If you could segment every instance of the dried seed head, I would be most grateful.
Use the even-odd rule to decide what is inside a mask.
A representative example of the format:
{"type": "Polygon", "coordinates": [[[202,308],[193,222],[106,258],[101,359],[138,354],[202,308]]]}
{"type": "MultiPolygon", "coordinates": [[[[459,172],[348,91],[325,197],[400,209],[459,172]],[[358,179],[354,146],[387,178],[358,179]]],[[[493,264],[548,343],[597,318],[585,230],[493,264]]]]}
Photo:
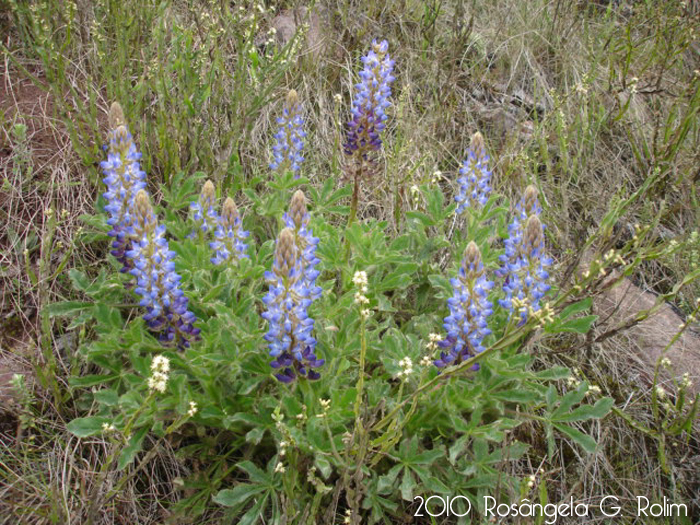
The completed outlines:
{"type": "Polygon", "coordinates": [[[538,191],[536,187],[532,185],[528,185],[525,190],[524,195],[524,211],[527,216],[530,216],[533,212],[535,208],[538,198],[538,191]]]}
{"type": "Polygon", "coordinates": [[[297,92],[293,89],[288,92],[288,93],[286,101],[289,108],[294,108],[299,102],[299,98],[297,92]]]}
{"type": "Polygon", "coordinates": [[[539,219],[536,215],[531,215],[528,219],[525,226],[523,243],[525,254],[532,254],[534,250],[539,249],[543,243],[544,239],[542,225],[539,219]]]}
{"type": "Polygon", "coordinates": [[[110,108],[108,118],[110,129],[114,129],[118,127],[126,124],[123,110],[120,104],[116,101],[112,103],[110,108]]]}
{"type": "Polygon", "coordinates": [[[275,254],[277,270],[281,275],[289,275],[290,270],[294,266],[296,257],[295,256],[296,247],[295,246],[295,236],[293,230],[290,228],[286,228],[281,231],[278,239],[275,254]]]}
{"type": "Polygon", "coordinates": [[[216,192],[215,188],[213,184],[209,179],[204,184],[200,195],[201,199],[201,203],[207,207],[212,205],[216,197],[216,192]]]}
{"type": "Polygon", "coordinates": [[[479,248],[475,242],[471,241],[465,250],[464,255],[464,267],[469,277],[474,278],[479,277],[483,271],[481,268],[482,257],[479,248]]]}
{"type": "Polygon", "coordinates": [[[485,142],[482,134],[477,131],[472,135],[470,144],[470,148],[474,153],[477,158],[483,158],[485,154],[485,142]]]}
{"type": "Polygon", "coordinates": [[[294,194],[291,200],[289,210],[289,214],[293,221],[297,229],[301,228],[303,220],[307,213],[306,202],[306,198],[302,190],[297,190],[294,194]]]}
{"type": "Polygon", "coordinates": [[[223,205],[222,212],[222,221],[226,227],[232,227],[235,223],[239,216],[239,213],[235,203],[231,197],[227,197],[223,205]]]}

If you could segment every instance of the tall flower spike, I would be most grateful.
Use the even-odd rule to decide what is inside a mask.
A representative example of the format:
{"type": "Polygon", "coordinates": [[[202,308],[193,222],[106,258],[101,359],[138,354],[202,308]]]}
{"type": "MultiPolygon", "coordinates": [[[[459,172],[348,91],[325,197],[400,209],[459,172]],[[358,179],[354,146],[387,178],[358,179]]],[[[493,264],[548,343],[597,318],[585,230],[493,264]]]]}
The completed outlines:
{"type": "Polygon", "coordinates": [[[385,129],[387,117],[386,110],[390,106],[391,84],[395,79],[392,74],[394,65],[388,54],[388,42],[384,40],[380,42],[374,40],[370,50],[366,56],[362,57],[363,69],[359,74],[361,81],[355,85],[356,92],[351,109],[352,118],[348,124],[347,140],[344,146],[346,154],[351,155],[360,149],[360,154],[364,156],[367,152],[380,149],[382,142],[379,134],[385,129]]]}
{"type": "Polygon", "coordinates": [[[129,247],[130,239],[128,233],[132,220],[132,210],[136,193],[146,187],[145,178],[145,172],[141,170],[139,161],[141,157],[126,126],[122,107],[115,101],[110,108],[109,117],[111,131],[109,133],[108,159],[100,163],[104,176],[103,182],[107,185],[107,190],[103,195],[107,202],[105,209],[109,215],[107,222],[112,228],[109,234],[113,239],[111,252],[123,266],[121,272],[127,272],[130,268],[130,263],[125,254],[129,247]]]}
{"type": "Polygon", "coordinates": [[[243,258],[248,258],[246,252],[248,245],[244,242],[249,236],[249,232],[243,230],[240,216],[237,208],[233,200],[230,197],[225,200],[217,228],[215,230],[215,236],[216,240],[210,243],[210,248],[214,251],[214,255],[211,260],[215,265],[220,265],[228,261],[236,262],[243,258]]]}
{"type": "Polygon", "coordinates": [[[194,327],[195,317],[188,309],[188,301],[180,287],[181,278],[174,270],[173,259],[176,253],[170,250],[165,235],[165,225],[159,225],[146,191],[141,189],[135,197],[133,222],[130,233],[135,239],[130,250],[125,253],[131,260],[134,266],[129,272],[136,277],[137,283],[134,291],[141,296],[140,306],[146,308],[144,319],[150,329],[161,333],[160,340],[164,343],[174,343],[181,347],[189,347],[191,340],[197,339],[200,330],[194,327]]]}
{"type": "MultiPolygon", "coordinates": [[[[195,231],[207,232],[214,231],[219,221],[219,216],[215,209],[216,199],[216,191],[212,182],[208,179],[203,186],[198,201],[190,203],[190,209],[194,212],[193,217],[195,224],[195,231]]],[[[189,237],[194,237],[196,232],[192,232],[189,237]]]]}
{"type": "Polygon", "coordinates": [[[534,185],[528,185],[520,202],[516,205],[514,217],[508,228],[509,237],[505,241],[505,253],[499,257],[502,265],[495,273],[500,277],[505,277],[509,274],[511,265],[515,264],[518,258],[522,256],[523,227],[528,218],[533,215],[539,216],[541,209],[538,199],[538,191],[534,185]]]}
{"type": "Polygon", "coordinates": [[[313,236],[313,233],[309,226],[310,217],[306,205],[306,198],[304,194],[301,190],[297,190],[294,194],[290,203],[289,212],[284,216],[285,226],[293,230],[295,235],[295,243],[301,253],[302,277],[304,286],[304,290],[312,301],[320,297],[322,291],[322,287],[316,285],[316,280],[320,272],[316,268],[320,260],[315,256],[316,249],[319,239],[313,236]]]}
{"type": "MultiPolygon", "coordinates": [[[[486,278],[481,256],[478,246],[474,242],[470,242],[464,253],[464,259],[460,268],[458,277],[452,279],[453,295],[448,301],[450,313],[444,320],[444,327],[447,333],[446,337],[436,344],[443,350],[434,364],[439,368],[458,364],[484,350],[483,340],[490,332],[487,322],[488,318],[492,313],[492,305],[488,298],[488,294],[494,283],[486,278]]],[[[473,368],[478,370],[478,364],[473,368]]]]}
{"type": "Polygon", "coordinates": [[[273,160],[270,165],[271,170],[289,170],[293,172],[295,180],[299,178],[298,172],[301,164],[305,158],[302,156],[303,140],[306,135],[303,129],[303,118],[301,114],[301,106],[297,92],[294,90],[290,90],[287,96],[285,107],[283,111],[283,116],[278,118],[277,122],[280,127],[275,136],[275,144],[273,147],[273,160]]]}
{"type": "Polygon", "coordinates": [[[324,359],[318,359],[314,353],[316,342],[312,335],[314,320],[308,317],[307,310],[311,302],[305,289],[299,250],[296,245],[294,229],[286,228],[281,232],[277,241],[272,271],[264,274],[269,284],[269,291],[263,299],[267,309],[261,316],[269,322],[269,329],[265,337],[269,344],[269,353],[274,359],[271,363],[273,369],[281,371],[275,375],[281,382],[290,383],[298,376],[317,380],[320,376],[314,369],[323,365],[324,359]]]}
{"type": "Polygon", "coordinates": [[[540,300],[551,287],[547,282],[549,275],[546,269],[553,261],[544,255],[544,238],[543,227],[537,215],[531,215],[526,222],[519,250],[519,255],[514,262],[508,263],[506,268],[508,272],[503,287],[506,296],[499,301],[502,306],[512,312],[517,312],[520,317],[519,325],[525,324],[529,316],[540,310],[540,300]]]}
{"type": "Polygon", "coordinates": [[[485,205],[488,200],[491,191],[490,184],[491,172],[488,167],[489,157],[486,152],[484,139],[480,132],[476,132],[472,137],[467,156],[459,172],[460,176],[457,180],[459,187],[459,191],[455,198],[458,205],[455,213],[460,214],[467,209],[478,209],[485,205]]]}

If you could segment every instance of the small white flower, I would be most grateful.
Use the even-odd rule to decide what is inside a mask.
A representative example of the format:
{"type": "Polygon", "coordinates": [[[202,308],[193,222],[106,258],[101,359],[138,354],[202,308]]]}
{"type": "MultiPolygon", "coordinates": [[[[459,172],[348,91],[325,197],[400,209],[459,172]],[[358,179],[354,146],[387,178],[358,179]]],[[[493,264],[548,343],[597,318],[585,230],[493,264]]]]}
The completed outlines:
{"type": "Polygon", "coordinates": [[[342,103],[342,96],[340,93],[336,93],[333,98],[334,98],[335,103],[339,105],[340,104],[342,103]]]}
{"type": "Polygon", "coordinates": [[[166,375],[170,370],[170,363],[168,358],[162,355],[158,355],[153,358],[151,365],[151,371],[161,372],[166,375]]]}
{"type": "Polygon", "coordinates": [[[278,462],[274,470],[275,473],[282,473],[286,472],[286,469],[283,463],[282,462],[278,462]]]}
{"type": "Polygon", "coordinates": [[[189,409],[187,413],[188,417],[193,417],[198,411],[198,407],[195,401],[190,401],[189,405],[189,409]]]}
{"type": "Polygon", "coordinates": [[[666,398],[667,393],[665,389],[661,386],[660,385],[656,387],[656,393],[658,398],[662,400],[666,398]]]}
{"type": "Polygon", "coordinates": [[[429,356],[425,356],[421,359],[420,364],[423,366],[430,366],[432,363],[431,357],[429,356]]]}
{"type": "Polygon", "coordinates": [[[585,393],[588,395],[600,395],[602,391],[600,387],[596,385],[590,385],[587,392],[585,393]]]}
{"type": "Polygon", "coordinates": [[[661,366],[666,368],[670,367],[672,363],[671,362],[669,358],[664,357],[663,359],[662,357],[661,363],[660,361],[661,366]]]}
{"type": "Polygon", "coordinates": [[[356,271],[354,274],[353,278],[353,282],[356,286],[360,287],[364,285],[367,285],[368,281],[367,280],[367,275],[365,271],[356,271]]]}
{"type": "Polygon", "coordinates": [[[167,374],[158,371],[154,371],[148,382],[149,389],[163,393],[165,392],[168,378],[167,374]]]}

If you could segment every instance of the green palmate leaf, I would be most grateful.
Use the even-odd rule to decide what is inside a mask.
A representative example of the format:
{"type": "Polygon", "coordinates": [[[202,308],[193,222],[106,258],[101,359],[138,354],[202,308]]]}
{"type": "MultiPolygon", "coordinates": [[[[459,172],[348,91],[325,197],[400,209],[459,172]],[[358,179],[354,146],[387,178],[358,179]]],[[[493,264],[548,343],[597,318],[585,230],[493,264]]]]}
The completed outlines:
{"type": "Polygon", "coordinates": [[[583,448],[586,452],[591,453],[595,452],[597,444],[594,439],[590,436],[581,432],[578,430],[564,424],[554,423],[552,426],[567,436],[583,448]]]}
{"type": "Polygon", "coordinates": [[[69,422],[66,427],[71,433],[78,437],[88,437],[103,432],[103,424],[108,422],[109,418],[105,417],[92,416],[90,417],[78,418],[69,422]]]}
{"type": "Polygon", "coordinates": [[[221,505],[228,507],[237,507],[243,505],[254,496],[267,490],[266,487],[260,485],[243,483],[231,489],[220,490],[213,498],[213,501],[221,505]]]}

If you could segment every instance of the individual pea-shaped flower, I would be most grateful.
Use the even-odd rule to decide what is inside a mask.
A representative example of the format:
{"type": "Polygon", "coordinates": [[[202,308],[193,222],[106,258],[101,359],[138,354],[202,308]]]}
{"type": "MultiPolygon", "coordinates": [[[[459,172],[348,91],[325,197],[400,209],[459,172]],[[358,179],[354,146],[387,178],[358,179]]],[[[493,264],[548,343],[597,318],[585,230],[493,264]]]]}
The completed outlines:
{"type": "Polygon", "coordinates": [[[528,217],[535,215],[539,216],[541,212],[541,208],[538,201],[538,191],[535,186],[529,185],[526,189],[523,196],[518,204],[516,205],[514,217],[508,227],[508,237],[505,241],[505,253],[498,258],[503,265],[496,272],[497,276],[508,278],[511,265],[515,264],[518,258],[522,256],[523,240],[523,229],[528,217]]]}
{"type": "MultiPolygon", "coordinates": [[[[434,363],[438,368],[459,364],[484,350],[483,343],[484,338],[491,333],[488,327],[488,318],[492,313],[492,305],[488,298],[488,294],[494,283],[486,278],[481,255],[478,247],[474,242],[470,242],[465,251],[464,258],[457,277],[452,279],[453,296],[447,301],[450,313],[444,320],[444,327],[447,333],[444,339],[437,342],[438,347],[442,349],[440,356],[434,363]]],[[[473,368],[478,370],[478,364],[473,368]]]]}
{"type": "Polygon", "coordinates": [[[544,238],[543,227],[537,215],[531,215],[526,221],[521,245],[520,254],[514,262],[507,263],[506,268],[508,273],[503,288],[506,296],[498,302],[507,310],[518,313],[520,318],[519,325],[525,324],[529,316],[540,310],[540,300],[551,287],[547,282],[549,275],[546,269],[552,262],[544,253],[544,238]]]}
{"type": "Polygon", "coordinates": [[[210,243],[210,248],[214,251],[214,255],[211,260],[215,265],[220,265],[228,261],[235,262],[243,258],[249,258],[246,252],[248,245],[244,242],[249,236],[249,232],[244,230],[243,231],[241,218],[237,208],[233,200],[230,197],[225,200],[220,218],[219,217],[218,225],[215,230],[215,241],[210,243]]]}
{"type": "Polygon", "coordinates": [[[458,205],[455,213],[460,214],[468,209],[479,209],[485,205],[488,200],[491,191],[490,184],[491,172],[488,167],[489,159],[485,146],[484,139],[481,133],[477,132],[472,136],[469,150],[460,170],[458,179],[459,191],[455,198],[458,205]]]}
{"type": "Polygon", "coordinates": [[[214,231],[219,221],[219,217],[215,207],[216,205],[216,191],[212,182],[208,179],[203,186],[198,201],[190,203],[190,208],[193,212],[193,219],[195,223],[195,230],[189,235],[194,238],[196,230],[205,233],[214,231]]]}
{"type": "Polygon", "coordinates": [[[147,309],[144,319],[150,329],[161,333],[160,340],[164,343],[173,343],[180,347],[189,347],[191,340],[197,339],[200,329],[193,327],[196,319],[193,313],[188,310],[188,301],[180,286],[181,277],[175,272],[173,260],[175,255],[169,248],[165,235],[165,225],[159,225],[146,191],[141,189],[135,196],[133,222],[130,233],[135,239],[130,250],[125,253],[131,259],[133,267],[129,272],[136,277],[137,284],[134,290],[141,298],[139,305],[147,309]]]}
{"type": "Polygon", "coordinates": [[[269,291],[263,299],[267,309],[261,316],[269,322],[269,328],[265,338],[268,342],[269,354],[275,359],[270,363],[274,370],[279,370],[275,377],[282,382],[291,383],[297,376],[309,379],[317,379],[321,376],[314,369],[320,367],[325,361],[316,357],[315,351],[316,341],[312,335],[314,320],[308,316],[307,310],[311,302],[303,277],[303,270],[300,253],[296,245],[294,231],[290,228],[284,228],[280,234],[276,244],[272,271],[264,274],[269,284],[269,291]]]}
{"type": "Polygon", "coordinates": [[[279,129],[275,136],[275,143],[273,147],[273,160],[270,165],[270,169],[282,171],[289,170],[294,173],[294,177],[298,179],[300,166],[304,159],[302,152],[306,134],[303,128],[304,124],[298,95],[295,90],[289,90],[282,116],[277,119],[279,129]]]}
{"type": "Polygon", "coordinates": [[[289,211],[284,217],[285,226],[292,229],[295,235],[295,243],[301,255],[302,275],[304,282],[305,289],[308,290],[309,298],[313,300],[317,299],[322,294],[322,288],[316,284],[316,280],[320,272],[316,268],[320,261],[316,256],[316,248],[320,239],[314,236],[309,224],[310,218],[306,205],[306,198],[304,194],[301,190],[297,190],[294,194],[290,203],[289,211]]]}
{"type": "Polygon", "coordinates": [[[385,129],[387,117],[386,110],[390,106],[391,84],[395,79],[392,74],[394,63],[388,54],[388,42],[384,40],[380,42],[374,40],[366,56],[362,57],[363,68],[359,75],[361,81],[355,85],[356,93],[352,103],[351,118],[347,126],[347,140],[344,146],[346,154],[351,155],[358,151],[364,157],[367,152],[380,150],[382,142],[379,134],[385,129]]]}
{"type": "Polygon", "coordinates": [[[139,161],[141,157],[126,126],[121,106],[116,102],[110,107],[109,118],[111,130],[109,134],[108,159],[100,163],[104,176],[103,182],[107,185],[107,190],[103,195],[107,202],[105,209],[109,215],[107,222],[112,228],[109,234],[113,239],[111,252],[123,266],[121,272],[127,272],[130,268],[130,263],[125,254],[129,247],[131,240],[128,235],[128,231],[131,224],[134,200],[136,193],[146,187],[145,178],[145,172],[141,170],[139,161]]]}

